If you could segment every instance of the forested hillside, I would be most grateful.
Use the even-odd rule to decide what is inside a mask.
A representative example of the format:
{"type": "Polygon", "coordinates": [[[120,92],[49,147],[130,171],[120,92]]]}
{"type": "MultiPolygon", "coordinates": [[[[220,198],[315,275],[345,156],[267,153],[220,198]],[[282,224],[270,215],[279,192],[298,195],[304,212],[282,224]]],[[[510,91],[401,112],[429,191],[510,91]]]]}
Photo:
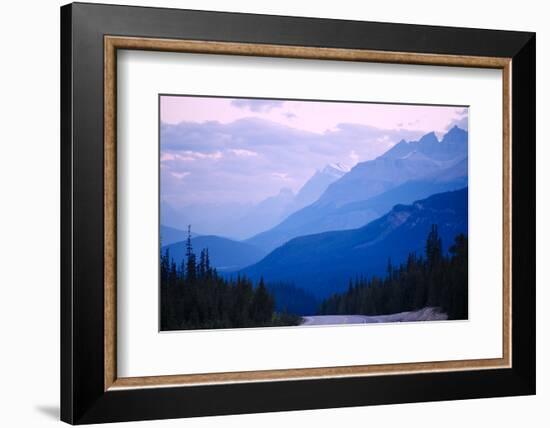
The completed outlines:
{"type": "Polygon", "coordinates": [[[223,279],[211,265],[208,249],[201,250],[198,261],[192,247],[190,232],[186,244],[186,258],[177,266],[170,254],[169,249],[161,254],[160,267],[161,297],[161,330],[204,329],[279,326],[300,324],[301,317],[276,312],[273,294],[267,288],[263,280],[259,280],[256,286],[244,276],[240,276],[235,279],[223,279]]]}
{"type": "Polygon", "coordinates": [[[360,315],[383,315],[416,310],[428,307],[438,307],[447,314],[448,319],[468,319],[468,238],[462,234],[456,236],[454,243],[450,248],[448,257],[443,252],[437,226],[433,225],[426,242],[425,257],[419,257],[412,252],[405,263],[395,266],[389,261],[385,278],[373,277],[369,279],[359,278],[350,281],[347,292],[333,295],[320,304],[319,315],[355,314],[360,315]]]}
{"type": "Polygon", "coordinates": [[[281,282],[290,283],[309,292],[318,298],[323,299],[334,293],[343,293],[347,288],[349,278],[380,276],[385,274],[389,257],[396,264],[403,263],[410,252],[423,253],[425,240],[433,224],[438,225],[438,232],[442,241],[443,252],[446,253],[457,235],[468,233],[468,188],[460,190],[433,195],[423,200],[416,201],[410,205],[397,205],[385,215],[358,229],[328,232],[298,237],[278,248],[254,265],[241,270],[240,273],[256,281],[263,277],[266,282],[271,283],[281,282]]]}

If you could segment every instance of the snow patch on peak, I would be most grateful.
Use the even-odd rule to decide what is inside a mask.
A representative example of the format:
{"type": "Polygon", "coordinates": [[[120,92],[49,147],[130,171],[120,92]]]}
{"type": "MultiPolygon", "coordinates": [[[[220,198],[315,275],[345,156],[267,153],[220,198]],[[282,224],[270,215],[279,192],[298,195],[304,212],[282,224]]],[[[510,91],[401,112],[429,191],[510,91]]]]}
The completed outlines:
{"type": "Polygon", "coordinates": [[[342,175],[350,171],[350,167],[349,166],[345,164],[340,162],[335,162],[337,163],[331,163],[326,166],[325,167],[322,171],[323,173],[327,173],[331,174],[336,173],[340,175],[342,175]]]}

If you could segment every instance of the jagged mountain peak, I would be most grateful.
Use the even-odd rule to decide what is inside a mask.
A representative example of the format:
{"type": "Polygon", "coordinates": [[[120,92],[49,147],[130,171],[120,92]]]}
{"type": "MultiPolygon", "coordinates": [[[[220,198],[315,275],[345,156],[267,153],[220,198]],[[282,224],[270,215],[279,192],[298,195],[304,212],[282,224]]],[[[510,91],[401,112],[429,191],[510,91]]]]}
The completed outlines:
{"type": "Polygon", "coordinates": [[[432,131],[422,136],[418,142],[420,145],[425,144],[432,144],[439,143],[439,141],[434,131],[432,131]]]}
{"type": "Polygon", "coordinates": [[[439,140],[433,131],[424,135],[417,141],[413,141],[409,142],[402,140],[378,158],[383,159],[401,159],[416,151],[421,153],[426,156],[435,160],[442,160],[459,159],[467,156],[467,150],[468,132],[461,128],[455,125],[439,140]]]}
{"type": "Polygon", "coordinates": [[[468,132],[461,128],[455,125],[442,137],[442,143],[463,143],[467,141],[468,132]]]}

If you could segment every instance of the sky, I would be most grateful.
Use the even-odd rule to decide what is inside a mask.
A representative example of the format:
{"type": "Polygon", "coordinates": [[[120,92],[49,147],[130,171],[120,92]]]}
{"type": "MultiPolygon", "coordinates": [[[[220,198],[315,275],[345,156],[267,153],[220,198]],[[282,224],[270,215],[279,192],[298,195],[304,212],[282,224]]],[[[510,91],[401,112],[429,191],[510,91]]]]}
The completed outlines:
{"type": "Polygon", "coordinates": [[[376,158],[401,140],[413,141],[434,130],[439,137],[455,124],[467,130],[468,110],[462,107],[338,102],[225,98],[184,96],[161,96],[160,111],[161,200],[178,209],[191,205],[250,205],[277,194],[283,189],[290,189],[295,193],[317,171],[332,163],[341,163],[351,168],[357,163],[376,158]]]}

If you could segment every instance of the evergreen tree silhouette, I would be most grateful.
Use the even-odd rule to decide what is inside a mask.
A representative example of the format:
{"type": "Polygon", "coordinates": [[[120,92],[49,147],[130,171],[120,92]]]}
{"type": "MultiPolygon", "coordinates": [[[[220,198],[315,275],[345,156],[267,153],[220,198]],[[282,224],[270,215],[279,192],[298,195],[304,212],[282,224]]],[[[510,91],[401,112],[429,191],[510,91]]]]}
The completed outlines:
{"type": "Polygon", "coordinates": [[[189,281],[192,282],[196,280],[196,257],[193,251],[191,240],[191,225],[188,225],[188,234],[186,242],[186,257],[187,261],[186,272],[186,276],[189,281]]]}

